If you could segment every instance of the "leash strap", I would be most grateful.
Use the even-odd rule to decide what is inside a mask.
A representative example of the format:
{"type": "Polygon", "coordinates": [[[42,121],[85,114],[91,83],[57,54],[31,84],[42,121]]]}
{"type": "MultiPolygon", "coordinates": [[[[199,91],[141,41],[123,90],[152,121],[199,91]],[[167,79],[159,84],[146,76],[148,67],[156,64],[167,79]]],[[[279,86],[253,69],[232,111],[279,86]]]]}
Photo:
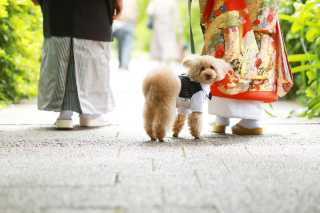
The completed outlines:
{"type": "Polygon", "coordinates": [[[188,6],[189,16],[190,32],[190,37],[191,53],[194,54],[195,54],[195,50],[193,36],[191,22],[191,6],[192,0],[188,0],[188,6]]]}

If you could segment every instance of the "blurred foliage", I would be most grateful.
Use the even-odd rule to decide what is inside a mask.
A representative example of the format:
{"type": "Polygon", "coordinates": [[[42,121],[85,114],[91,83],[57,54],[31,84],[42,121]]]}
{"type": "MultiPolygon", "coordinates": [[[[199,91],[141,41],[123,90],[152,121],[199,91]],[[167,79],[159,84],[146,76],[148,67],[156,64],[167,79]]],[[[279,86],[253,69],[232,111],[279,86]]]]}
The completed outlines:
{"type": "Polygon", "coordinates": [[[37,93],[37,87],[39,75],[41,49],[43,36],[42,35],[42,16],[40,8],[36,8],[30,0],[0,0],[0,110],[5,105],[9,104],[22,98],[36,97],[37,93]]]}
{"type": "MultiPolygon", "coordinates": [[[[192,2],[191,13],[191,22],[194,41],[195,49],[196,54],[201,54],[204,44],[204,40],[202,32],[200,25],[200,14],[199,3],[198,1],[194,1],[192,2]]],[[[180,7],[180,15],[182,24],[184,31],[183,36],[183,40],[187,42],[190,47],[190,26],[188,8],[188,0],[178,0],[180,7]]],[[[188,52],[188,53],[192,53],[189,47],[188,52]]]]}
{"type": "MultiPolygon", "coordinates": [[[[320,16],[320,11],[319,2],[316,0],[302,0],[298,1],[292,0],[283,0],[280,4],[280,9],[279,13],[289,15],[294,18],[301,20],[308,16],[320,16]]],[[[305,54],[302,43],[300,39],[301,36],[300,33],[302,27],[302,23],[290,20],[280,19],[283,33],[285,40],[287,52],[288,55],[305,54]]],[[[308,81],[308,88],[303,87],[304,83],[304,74],[294,74],[294,85],[286,97],[290,99],[294,98],[298,98],[301,104],[306,104],[309,98],[314,95],[315,82],[316,71],[308,71],[306,73],[308,81]]],[[[309,26],[307,26],[305,30],[306,41],[304,43],[306,47],[307,51],[312,51],[315,46],[315,41],[318,36],[319,38],[319,30],[309,26]]],[[[291,67],[301,66],[301,61],[299,62],[290,62],[291,67]]]]}
{"type": "Polygon", "coordinates": [[[291,92],[292,96],[298,98],[301,104],[305,106],[304,108],[291,112],[289,117],[298,116],[306,116],[310,119],[316,116],[320,116],[320,93],[319,80],[320,59],[319,55],[320,51],[320,2],[317,0],[308,0],[305,2],[296,2],[286,0],[285,3],[293,6],[294,10],[291,16],[280,15],[280,17],[284,23],[291,22],[289,30],[284,30],[286,45],[293,74],[295,85],[291,92]]]}
{"type": "Polygon", "coordinates": [[[139,16],[136,23],[135,34],[135,40],[134,49],[137,50],[147,52],[149,51],[149,44],[151,37],[151,33],[153,32],[146,27],[148,22],[149,18],[145,13],[149,0],[137,0],[139,11],[139,16]]]}

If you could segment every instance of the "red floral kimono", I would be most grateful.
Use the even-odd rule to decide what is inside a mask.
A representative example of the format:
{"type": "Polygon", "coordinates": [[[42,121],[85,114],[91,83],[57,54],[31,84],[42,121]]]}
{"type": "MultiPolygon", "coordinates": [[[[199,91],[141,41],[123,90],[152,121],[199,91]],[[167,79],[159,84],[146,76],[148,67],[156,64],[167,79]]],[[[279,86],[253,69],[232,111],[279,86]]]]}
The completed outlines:
{"type": "Polygon", "coordinates": [[[293,84],[292,77],[286,53],[278,16],[279,0],[199,0],[201,15],[201,26],[204,34],[205,42],[202,55],[210,55],[217,58],[221,58],[230,63],[232,68],[229,72],[224,80],[211,84],[211,92],[213,96],[232,99],[260,101],[267,103],[278,101],[278,96],[285,96],[293,84]]]}

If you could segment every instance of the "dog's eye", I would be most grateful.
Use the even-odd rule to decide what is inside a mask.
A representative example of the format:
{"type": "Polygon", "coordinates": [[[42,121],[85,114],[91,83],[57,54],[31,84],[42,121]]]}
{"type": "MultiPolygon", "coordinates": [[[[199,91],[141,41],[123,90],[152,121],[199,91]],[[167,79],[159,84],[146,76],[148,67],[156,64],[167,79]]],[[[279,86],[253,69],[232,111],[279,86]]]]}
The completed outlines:
{"type": "Polygon", "coordinates": [[[204,71],[206,69],[203,67],[202,66],[201,71],[204,71]]]}
{"type": "Polygon", "coordinates": [[[214,69],[214,67],[212,66],[210,66],[210,69],[214,69]]]}

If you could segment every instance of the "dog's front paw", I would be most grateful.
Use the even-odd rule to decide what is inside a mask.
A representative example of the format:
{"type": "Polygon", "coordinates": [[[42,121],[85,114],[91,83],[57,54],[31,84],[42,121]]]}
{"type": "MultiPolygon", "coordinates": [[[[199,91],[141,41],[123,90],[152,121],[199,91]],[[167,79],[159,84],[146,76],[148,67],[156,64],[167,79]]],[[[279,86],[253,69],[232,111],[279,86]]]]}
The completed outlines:
{"type": "Polygon", "coordinates": [[[173,137],[178,137],[178,134],[173,134],[173,137]]]}
{"type": "Polygon", "coordinates": [[[202,139],[202,136],[194,136],[196,140],[197,139],[202,139]]]}

